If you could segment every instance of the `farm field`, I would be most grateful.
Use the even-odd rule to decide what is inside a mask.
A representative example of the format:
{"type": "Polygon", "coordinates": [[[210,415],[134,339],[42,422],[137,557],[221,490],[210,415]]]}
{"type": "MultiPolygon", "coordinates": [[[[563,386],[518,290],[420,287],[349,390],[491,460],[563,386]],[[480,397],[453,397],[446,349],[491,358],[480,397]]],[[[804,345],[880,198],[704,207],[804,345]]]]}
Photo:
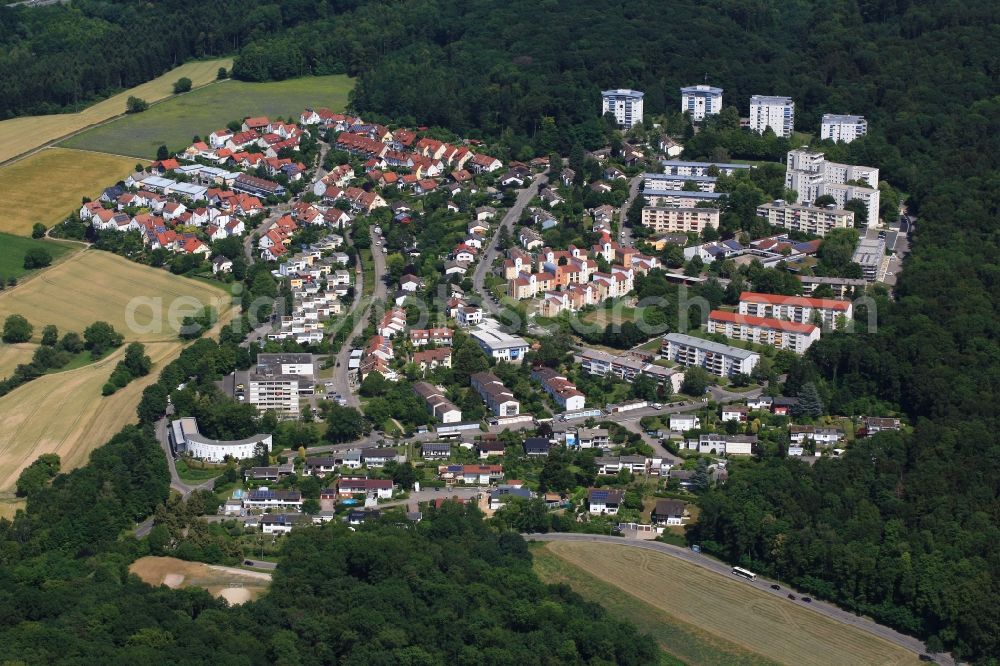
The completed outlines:
{"type": "Polygon", "coordinates": [[[8,160],[90,126],[110,119],[124,113],[127,97],[134,95],[152,103],[172,95],[173,83],[183,77],[190,78],[195,87],[215,81],[219,67],[231,68],[232,58],[186,63],[150,81],[96,103],[77,113],[22,117],[0,121],[0,163],[8,160]]]}
{"type": "MultiPolygon", "coordinates": [[[[73,330],[80,333],[95,320],[107,321],[125,336],[126,341],[154,342],[173,342],[177,341],[176,328],[171,326],[169,308],[176,303],[192,303],[198,306],[213,305],[221,312],[230,306],[225,292],[206,283],[172,275],[168,272],[140,265],[108,252],[84,249],[63,262],[12,289],[0,292],[0,320],[11,314],[22,314],[35,326],[35,333],[38,337],[44,324],[55,324],[62,333],[73,330]],[[129,318],[129,304],[135,299],[160,299],[161,308],[154,314],[150,307],[139,307],[129,318]],[[156,319],[162,320],[162,325],[157,325],[156,319]]],[[[182,314],[190,314],[188,307],[182,314]]]]}
{"type": "Polygon", "coordinates": [[[552,542],[535,551],[536,569],[547,582],[564,582],[590,600],[601,603],[618,616],[627,619],[655,638],[664,649],[688,664],[764,664],[773,663],[822,666],[871,664],[884,665],[919,664],[917,655],[867,633],[824,617],[820,614],[683,561],[656,552],[601,543],[573,542],[552,542]]]}
{"type": "Polygon", "coordinates": [[[271,581],[271,574],[187,561],[169,557],[145,556],[130,564],[130,572],[136,575],[145,582],[153,586],[165,585],[170,588],[199,587],[204,588],[214,596],[225,599],[235,605],[256,599],[266,591],[271,581]]]}
{"type": "Polygon", "coordinates": [[[12,374],[17,365],[30,362],[36,346],[30,343],[12,344],[0,343],[0,379],[6,378],[12,374]]]}
{"type": "MultiPolygon", "coordinates": [[[[154,364],[151,373],[108,397],[101,397],[101,389],[125,351],[123,347],[93,364],[42,376],[0,398],[0,491],[11,491],[21,470],[41,454],[52,452],[60,455],[64,472],[85,463],[91,451],[136,419],[135,410],[145,387],[154,382],[163,366],[179,354],[184,345],[169,328],[153,330],[131,329],[126,323],[125,309],[131,297],[162,298],[164,311],[176,298],[187,297],[206,302],[218,297],[221,317],[212,334],[232,318],[233,310],[227,306],[223,290],[133,263],[109,253],[90,250],[81,252],[15,288],[0,293],[0,319],[15,312],[24,314],[36,327],[36,338],[44,324],[54,323],[62,333],[72,330],[81,333],[94,320],[108,321],[130,341],[142,341],[154,364]]],[[[134,317],[141,327],[153,321],[147,309],[146,315],[134,317]]]]}
{"type": "Polygon", "coordinates": [[[74,243],[47,239],[35,239],[8,234],[0,232],[0,278],[19,277],[30,272],[23,267],[24,256],[29,249],[39,247],[47,250],[52,257],[53,263],[80,246],[74,243]]]}
{"type": "Polygon", "coordinates": [[[0,231],[25,236],[30,235],[33,224],[39,221],[49,227],[63,220],[71,213],[80,208],[82,197],[96,197],[106,188],[130,174],[139,160],[111,155],[55,148],[48,148],[21,160],[0,168],[0,231]]]}
{"type": "Polygon", "coordinates": [[[309,77],[276,82],[258,83],[231,81],[206,87],[163,102],[142,113],[124,117],[79,134],[60,144],[69,147],[151,159],[160,145],[166,145],[172,150],[181,150],[189,145],[193,135],[204,136],[234,120],[239,120],[251,115],[297,117],[306,106],[327,107],[335,110],[344,108],[354,81],[345,76],[333,75],[320,77],[309,77]]]}

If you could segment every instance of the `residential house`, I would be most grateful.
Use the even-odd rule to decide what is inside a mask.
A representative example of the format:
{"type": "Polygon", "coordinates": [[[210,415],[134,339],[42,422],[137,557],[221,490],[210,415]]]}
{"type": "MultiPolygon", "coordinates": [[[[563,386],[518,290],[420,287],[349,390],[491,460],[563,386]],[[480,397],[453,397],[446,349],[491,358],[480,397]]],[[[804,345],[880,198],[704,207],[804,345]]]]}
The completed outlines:
{"type": "Polygon", "coordinates": [[[587,494],[589,513],[593,515],[617,515],[624,497],[624,491],[620,490],[599,488],[589,488],[587,494]]]}
{"type": "Polygon", "coordinates": [[[686,503],[680,500],[668,499],[659,499],[651,513],[651,523],[657,525],[665,525],[669,526],[682,525],[685,518],[686,508],[686,503]]]}

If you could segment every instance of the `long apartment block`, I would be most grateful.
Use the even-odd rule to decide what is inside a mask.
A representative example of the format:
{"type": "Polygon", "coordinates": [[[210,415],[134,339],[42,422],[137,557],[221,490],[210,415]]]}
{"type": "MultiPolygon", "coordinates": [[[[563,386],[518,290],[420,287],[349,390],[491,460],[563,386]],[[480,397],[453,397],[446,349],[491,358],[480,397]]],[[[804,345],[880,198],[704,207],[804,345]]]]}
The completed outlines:
{"type": "Polygon", "coordinates": [[[743,292],[740,296],[739,313],[756,317],[780,319],[805,324],[814,324],[817,316],[824,327],[835,329],[845,320],[852,318],[852,303],[844,300],[791,296],[750,292],[743,292]]]}
{"type": "Polygon", "coordinates": [[[718,310],[714,310],[709,315],[707,329],[709,333],[717,333],[732,339],[743,340],[787,350],[802,354],[815,342],[820,339],[820,328],[813,325],[771,318],[758,317],[718,310]]]}

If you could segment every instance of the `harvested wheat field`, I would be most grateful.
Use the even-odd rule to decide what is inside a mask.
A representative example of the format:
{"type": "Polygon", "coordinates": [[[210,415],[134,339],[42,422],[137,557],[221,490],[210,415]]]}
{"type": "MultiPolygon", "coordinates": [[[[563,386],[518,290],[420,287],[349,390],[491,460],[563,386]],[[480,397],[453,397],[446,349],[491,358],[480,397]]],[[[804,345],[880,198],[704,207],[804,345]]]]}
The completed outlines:
{"type": "Polygon", "coordinates": [[[55,324],[61,333],[75,331],[82,334],[85,328],[96,320],[106,321],[125,336],[126,341],[153,342],[176,342],[181,319],[206,305],[212,305],[221,313],[230,308],[230,300],[222,289],[135,263],[113,254],[97,250],[85,250],[13,288],[0,292],[0,321],[11,314],[22,314],[35,326],[35,335],[39,336],[44,325],[55,324]]]}
{"type": "Polygon", "coordinates": [[[105,188],[113,185],[133,172],[136,164],[144,161],[114,155],[61,148],[48,148],[21,160],[0,168],[0,231],[27,236],[36,222],[49,227],[64,220],[72,213],[79,210],[83,197],[96,198],[105,188]]]}
{"type": "Polygon", "coordinates": [[[586,578],[591,577],[625,592],[640,603],[611,610],[624,619],[631,620],[651,634],[670,652],[670,640],[656,636],[657,625],[667,623],[691,636],[702,635],[709,648],[731,655],[726,660],[710,655],[710,651],[679,655],[687,663],[773,663],[822,666],[897,665],[919,664],[917,655],[863,631],[828,618],[808,609],[694,565],[656,552],[611,544],[557,541],[548,543],[540,552],[543,560],[549,552],[567,565],[565,573],[548,566],[549,574],[542,577],[549,582],[566,582],[593,601],[604,603],[601,597],[588,596],[586,578]]]}
{"type": "Polygon", "coordinates": [[[194,88],[215,81],[219,67],[231,68],[232,58],[221,59],[186,63],[152,80],[97,103],[77,113],[57,114],[14,118],[0,122],[0,163],[8,160],[90,126],[109,120],[125,112],[126,101],[129,96],[136,96],[152,103],[173,95],[173,83],[183,77],[191,78],[194,88]]]}
{"type": "Polygon", "coordinates": [[[147,556],[135,561],[130,567],[130,572],[135,574],[146,583],[154,586],[163,585],[174,589],[186,587],[202,587],[216,597],[225,599],[231,604],[235,605],[256,599],[266,591],[271,581],[271,574],[262,572],[247,571],[235,568],[186,561],[170,557],[147,556]]]}
{"type": "Polygon", "coordinates": [[[27,363],[31,361],[36,346],[30,343],[14,344],[8,344],[0,343],[0,379],[8,377],[12,374],[17,365],[27,363]]]}
{"type": "MultiPolygon", "coordinates": [[[[0,320],[11,313],[22,313],[35,325],[37,336],[45,324],[56,323],[61,333],[72,330],[81,333],[93,320],[106,320],[125,336],[126,341],[142,341],[154,364],[150,374],[134,381],[111,396],[102,397],[101,390],[124,353],[124,346],[96,363],[39,377],[0,398],[0,491],[12,489],[21,470],[42,453],[58,453],[64,471],[83,465],[93,449],[103,444],[126,425],[136,421],[136,409],[143,390],[155,380],[163,366],[179,354],[184,345],[170,328],[149,327],[152,316],[136,314],[135,321],[146,329],[126,326],[125,308],[133,296],[162,300],[164,310],[176,299],[184,297],[205,301],[222,296],[223,292],[208,285],[137,264],[108,253],[87,250],[14,288],[0,293],[0,320]]],[[[213,335],[232,318],[233,310],[220,302],[220,320],[209,335],[213,335]]]]}

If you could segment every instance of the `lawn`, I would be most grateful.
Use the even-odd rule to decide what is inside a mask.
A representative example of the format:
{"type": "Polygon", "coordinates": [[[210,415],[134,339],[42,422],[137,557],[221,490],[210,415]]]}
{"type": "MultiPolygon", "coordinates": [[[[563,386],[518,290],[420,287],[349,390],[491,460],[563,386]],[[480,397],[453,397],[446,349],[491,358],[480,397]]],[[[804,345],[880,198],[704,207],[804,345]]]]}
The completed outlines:
{"type": "Polygon", "coordinates": [[[0,277],[5,279],[11,277],[19,278],[29,272],[23,265],[25,255],[30,248],[42,248],[48,251],[54,262],[79,247],[75,244],[47,239],[34,239],[12,235],[0,232],[0,277]]]}
{"type": "Polygon", "coordinates": [[[111,155],[55,148],[48,148],[0,169],[0,231],[29,236],[34,223],[40,222],[48,227],[61,221],[80,208],[82,197],[94,198],[106,188],[132,173],[138,160],[111,155]]]}
{"type": "Polygon", "coordinates": [[[174,69],[157,78],[95,104],[78,113],[20,117],[0,122],[0,163],[64,137],[72,133],[107,120],[124,113],[127,98],[134,95],[152,103],[172,95],[172,84],[181,77],[190,78],[194,86],[200,86],[214,81],[219,67],[231,68],[232,58],[191,62],[174,69]]]}
{"type": "Polygon", "coordinates": [[[161,144],[175,151],[189,146],[193,135],[204,136],[234,120],[240,120],[251,115],[282,116],[297,119],[303,108],[310,106],[342,109],[354,82],[346,76],[309,77],[278,82],[258,83],[230,81],[206,87],[155,105],[145,112],[124,117],[74,136],[61,144],[70,147],[152,159],[161,144]]]}
{"type": "Polygon", "coordinates": [[[919,664],[917,655],[863,631],[827,618],[816,612],[734,580],[664,554],[612,544],[577,542],[552,542],[535,552],[537,572],[548,582],[566,582],[585,597],[602,604],[615,615],[629,620],[654,637],[666,651],[689,664],[757,664],[780,663],[802,665],[919,664]]]}
{"type": "Polygon", "coordinates": [[[155,323],[148,307],[134,315],[134,327],[127,326],[126,308],[132,299],[143,298],[152,303],[160,302],[164,313],[181,298],[204,302],[216,299],[222,315],[212,334],[233,318],[222,290],[133,263],[104,251],[85,250],[12,289],[0,293],[0,320],[13,312],[23,314],[35,325],[37,339],[44,324],[54,323],[62,333],[72,330],[80,333],[95,320],[106,320],[129,340],[146,343],[146,351],[154,363],[151,373],[108,397],[101,397],[101,389],[125,351],[123,346],[104,359],[80,367],[42,376],[0,398],[0,490],[11,490],[21,470],[42,453],[59,453],[64,471],[85,464],[90,452],[137,418],[134,412],[145,387],[154,382],[163,366],[178,355],[183,345],[170,328],[149,325],[155,323]]]}
{"type": "Polygon", "coordinates": [[[186,461],[182,460],[177,460],[175,465],[179,477],[184,481],[198,483],[217,477],[225,471],[225,466],[219,467],[204,468],[190,467],[186,461]]]}
{"type": "Polygon", "coordinates": [[[200,587],[205,589],[213,595],[227,600],[232,604],[240,604],[257,598],[267,590],[271,580],[271,574],[263,572],[191,562],[169,557],[145,556],[130,564],[129,570],[145,582],[154,586],[165,585],[171,588],[200,587]]]}

